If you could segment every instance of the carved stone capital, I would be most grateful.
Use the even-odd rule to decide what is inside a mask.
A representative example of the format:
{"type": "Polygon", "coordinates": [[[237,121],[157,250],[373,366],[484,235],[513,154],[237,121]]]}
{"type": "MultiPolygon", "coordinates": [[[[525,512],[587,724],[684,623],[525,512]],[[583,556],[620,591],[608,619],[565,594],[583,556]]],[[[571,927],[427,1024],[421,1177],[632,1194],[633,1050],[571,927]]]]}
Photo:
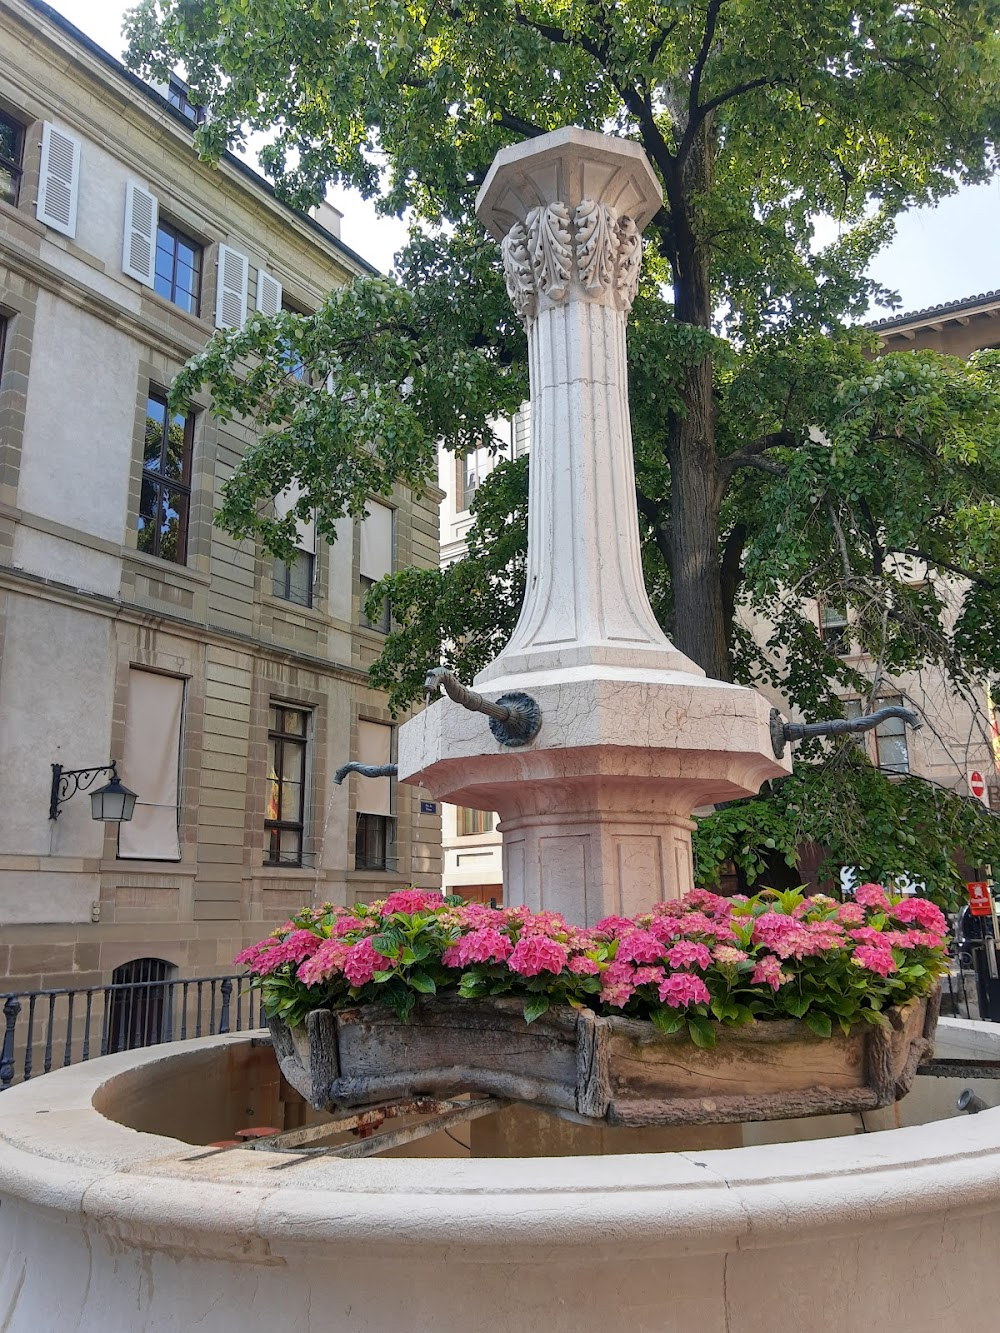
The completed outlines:
{"type": "Polygon", "coordinates": [[[514,222],[501,244],[507,291],[520,318],[529,324],[544,303],[558,304],[569,298],[597,301],[628,314],[636,293],[641,261],[641,238],[635,222],[630,216],[619,216],[615,207],[585,197],[572,209],[560,201],[530,209],[523,222],[514,222]]]}

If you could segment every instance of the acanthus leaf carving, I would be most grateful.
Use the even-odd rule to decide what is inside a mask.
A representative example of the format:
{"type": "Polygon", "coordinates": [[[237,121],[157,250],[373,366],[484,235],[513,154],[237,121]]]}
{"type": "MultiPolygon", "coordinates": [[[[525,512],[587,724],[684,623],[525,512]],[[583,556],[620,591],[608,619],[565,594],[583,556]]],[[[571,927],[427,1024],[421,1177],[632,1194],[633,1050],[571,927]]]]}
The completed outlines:
{"type": "Polygon", "coordinates": [[[616,209],[588,198],[581,200],[574,211],[578,273],[581,282],[588,292],[599,295],[615,281],[615,270],[619,247],[619,236],[616,225],[618,220],[616,209]]]}
{"type": "Polygon", "coordinates": [[[617,222],[616,231],[618,238],[618,257],[615,288],[619,306],[626,314],[630,311],[637,292],[642,255],[641,236],[634,220],[628,216],[623,216],[617,222]]]}
{"type": "Polygon", "coordinates": [[[535,277],[528,247],[528,233],[523,223],[515,223],[502,241],[501,250],[507,292],[517,314],[524,322],[529,320],[535,315],[536,303],[535,277]]]}
{"type": "Polygon", "coordinates": [[[556,302],[566,295],[572,273],[572,238],[570,212],[564,203],[557,201],[546,206],[531,209],[526,218],[528,244],[537,292],[556,302]]]}
{"type": "Polygon", "coordinates": [[[632,217],[618,215],[615,208],[588,198],[581,201],[572,211],[561,201],[529,210],[523,223],[515,223],[502,241],[501,248],[507,292],[518,315],[527,324],[536,316],[540,298],[557,303],[567,298],[574,275],[580,282],[585,298],[606,300],[626,314],[630,311],[637,290],[641,258],[641,237],[632,217]]]}

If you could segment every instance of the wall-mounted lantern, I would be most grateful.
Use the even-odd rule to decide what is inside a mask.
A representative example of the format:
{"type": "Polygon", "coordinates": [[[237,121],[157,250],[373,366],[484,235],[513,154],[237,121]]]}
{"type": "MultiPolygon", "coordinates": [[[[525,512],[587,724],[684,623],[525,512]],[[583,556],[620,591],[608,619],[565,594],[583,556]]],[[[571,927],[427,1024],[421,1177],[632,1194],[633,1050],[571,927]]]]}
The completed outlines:
{"type": "Polygon", "coordinates": [[[59,806],[81,790],[87,790],[101,774],[110,774],[110,782],[91,793],[91,816],[95,821],[121,823],[131,820],[137,798],[135,793],[123,785],[118,775],[116,760],[107,765],[79,770],[64,770],[61,765],[52,764],[52,781],[50,799],[49,819],[56,820],[59,815],[59,806]]]}

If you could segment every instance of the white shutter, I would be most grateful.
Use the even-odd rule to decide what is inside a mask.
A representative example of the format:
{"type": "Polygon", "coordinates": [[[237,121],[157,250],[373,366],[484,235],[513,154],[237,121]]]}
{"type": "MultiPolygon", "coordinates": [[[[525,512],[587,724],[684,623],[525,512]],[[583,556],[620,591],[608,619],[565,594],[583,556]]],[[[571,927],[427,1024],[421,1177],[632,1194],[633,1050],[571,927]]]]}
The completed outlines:
{"type": "Polygon", "coordinates": [[[219,245],[218,257],[216,315],[215,321],[218,328],[242,328],[246,320],[247,308],[248,258],[227,246],[219,245]]]}
{"type": "MultiPolygon", "coordinates": [[[[359,719],[358,726],[358,762],[375,766],[388,765],[391,761],[393,726],[359,719]]],[[[357,779],[357,812],[389,816],[392,812],[392,779],[387,777],[378,779],[362,778],[357,779]]]]}
{"type": "Polygon", "coordinates": [[[122,268],[124,273],[149,286],[154,285],[158,210],[157,198],[142,185],[129,181],[126,191],[122,268]]]}
{"type": "Polygon", "coordinates": [[[268,316],[276,315],[281,309],[282,295],[282,285],[278,280],[263,270],[258,270],[256,307],[258,311],[268,316]]]}
{"type": "Polygon", "coordinates": [[[360,559],[360,575],[378,581],[393,571],[393,524],[394,510],[375,501],[368,501],[366,514],[361,524],[360,559]]]}
{"type": "Polygon", "coordinates": [[[44,224],[70,237],[75,237],[76,226],[80,157],[80,141],[73,136],[45,121],[43,129],[39,187],[36,215],[44,224]]]}

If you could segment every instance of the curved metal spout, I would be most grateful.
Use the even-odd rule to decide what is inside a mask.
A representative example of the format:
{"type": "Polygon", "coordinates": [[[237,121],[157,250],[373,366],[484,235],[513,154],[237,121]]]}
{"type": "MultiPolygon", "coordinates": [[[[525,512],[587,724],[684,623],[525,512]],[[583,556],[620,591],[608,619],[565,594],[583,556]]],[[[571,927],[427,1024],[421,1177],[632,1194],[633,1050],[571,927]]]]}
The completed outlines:
{"type": "Polygon", "coordinates": [[[437,667],[428,672],[424,684],[425,697],[429,700],[434,691],[443,689],[453,701],[467,710],[482,713],[490,718],[490,728],[495,738],[502,744],[511,748],[523,746],[534,739],[541,728],[542,716],[536,701],[530,696],[521,692],[510,692],[493,701],[463,685],[449,668],[437,667]]]}
{"type": "Polygon", "coordinates": [[[770,731],[774,753],[778,759],[783,755],[785,745],[789,742],[806,738],[829,736],[864,732],[873,729],[889,718],[900,718],[914,730],[921,728],[922,724],[917,712],[898,705],[890,705],[856,719],[833,719],[812,723],[785,723],[777,709],[772,709],[770,716],[770,731]]]}
{"type": "Polygon", "coordinates": [[[367,765],[356,761],[352,761],[338,768],[334,774],[333,781],[336,785],[341,785],[346,776],[352,773],[356,773],[362,776],[371,778],[394,777],[398,774],[398,764],[376,765],[367,765]]]}

